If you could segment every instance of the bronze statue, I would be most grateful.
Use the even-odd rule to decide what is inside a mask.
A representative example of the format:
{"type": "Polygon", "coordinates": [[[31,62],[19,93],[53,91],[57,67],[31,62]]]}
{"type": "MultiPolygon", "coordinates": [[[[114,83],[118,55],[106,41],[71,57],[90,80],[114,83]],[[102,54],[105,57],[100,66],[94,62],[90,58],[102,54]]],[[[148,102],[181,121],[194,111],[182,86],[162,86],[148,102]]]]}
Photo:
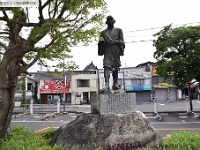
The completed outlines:
{"type": "Polygon", "coordinates": [[[114,19],[112,16],[108,16],[106,21],[107,27],[108,28],[103,31],[102,31],[100,35],[100,39],[98,45],[98,55],[104,55],[103,64],[104,69],[105,87],[104,89],[106,90],[110,89],[109,85],[110,71],[112,71],[113,81],[113,85],[112,89],[116,90],[120,88],[117,82],[118,80],[118,74],[119,68],[121,65],[120,56],[123,56],[124,54],[124,50],[125,46],[124,42],[122,29],[114,27],[115,20],[114,19]]]}

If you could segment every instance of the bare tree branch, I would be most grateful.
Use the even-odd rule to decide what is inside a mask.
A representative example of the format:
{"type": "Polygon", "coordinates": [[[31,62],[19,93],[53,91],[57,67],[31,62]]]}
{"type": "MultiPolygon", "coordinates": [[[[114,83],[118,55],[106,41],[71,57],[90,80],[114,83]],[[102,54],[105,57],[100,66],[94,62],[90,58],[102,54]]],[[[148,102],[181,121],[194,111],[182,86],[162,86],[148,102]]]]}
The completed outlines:
{"type": "MultiPolygon", "coordinates": [[[[43,9],[54,0],[47,0],[41,7],[41,9],[43,9]]],[[[42,1],[43,0],[38,0],[41,1],[42,1]]],[[[41,3],[42,3],[43,2],[41,2],[41,3]]]]}
{"type": "Polygon", "coordinates": [[[27,7],[26,10],[27,14],[26,12],[27,16],[27,20],[29,24],[30,23],[29,14],[29,9],[27,7]]]}
{"type": "MultiPolygon", "coordinates": [[[[83,23],[81,23],[83,24],[79,26],[75,31],[75,28],[71,34],[72,35],[76,33],[82,28],[86,26],[88,24],[92,22],[92,20],[90,19],[88,20],[83,23]]],[[[61,33],[68,33],[68,30],[65,31],[61,33]]],[[[67,35],[66,37],[68,37],[67,35]]]]}
{"type": "Polygon", "coordinates": [[[0,41],[0,46],[2,46],[7,52],[9,49],[6,45],[1,42],[0,41]]]}
{"type": "Polygon", "coordinates": [[[9,36],[9,32],[0,32],[0,34],[8,34],[9,36]]]}
{"type": "Polygon", "coordinates": [[[0,20],[5,21],[6,21],[6,17],[0,17],[0,20]]]}
{"type": "Polygon", "coordinates": [[[41,20],[45,20],[44,19],[42,11],[43,9],[42,6],[42,2],[43,1],[39,0],[39,18],[40,22],[41,20]]]}
{"type": "MultiPolygon", "coordinates": [[[[36,36],[35,36],[34,40],[32,37],[32,33],[29,34],[28,41],[29,41],[33,44],[37,43],[39,41],[45,36],[47,36],[45,35],[49,32],[46,31],[42,33],[41,33],[36,36]]],[[[40,26],[33,26],[35,27],[31,30],[34,31],[35,28],[37,31],[37,27],[39,29],[42,24],[46,23],[44,22],[43,21],[40,25],[40,26]]],[[[49,21],[47,20],[46,20],[44,21],[49,21]]]]}
{"type": "Polygon", "coordinates": [[[48,7],[48,15],[51,20],[51,9],[50,11],[51,6],[49,2],[48,7]]]}
{"type": "Polygon", "coordinates": [[[28,27],[32,27],[39,26],[41,24],[39,23],[27,23],[20,21],[15,22],[20,25],[28,27]]]}
{"type": "Polygon", "coordinates": [[[58,3],[58,0],[56,0],[54,9],[54,13],[52,18],[55,18],[56,13],[58,10],[59,6],[61,3],[62,2],[58,3]]]}
{"type": "Polygon", "coordinates": [[[80,10],[76,16],[75,18],[68,20],[64,21],[67,22],[72,22],[76,20],[79,16],[81,14],[82,10],[80,10]]]}
{"type": "Polygon", "coordinates": [[[6,21],[10,20],[9,19],[9,18],[5,10],[2,9],[4,8],[0,8],[0,9],[3,13],[5,20],[6,21]]]}
{"type": "Polygon", "coordinates": [[[67,0],[65,0],[65,2],[64,3],[61,11],[57,18],[58,19],[62,18],[63,15],[66,10],[66,7],[65,6],[67,2],[67,0]]]}
{"type": "Polygon", "coordinates": [[[31,51],[39,52],[37,51],[43,51],[47,49],[51,46],[52,46],[53,42],[54,44],[55,39],[52,39],[51,42],[48,42],[50,43],[41,48],[35,48],[31,51]]]}
{"type": "Polygon", "coordinates": [[[36,56],[30,63],[25,65],[24,67],[23,65],[22,72],[28,71],[27,70],[37,62],[39,58],[36,56]]]}

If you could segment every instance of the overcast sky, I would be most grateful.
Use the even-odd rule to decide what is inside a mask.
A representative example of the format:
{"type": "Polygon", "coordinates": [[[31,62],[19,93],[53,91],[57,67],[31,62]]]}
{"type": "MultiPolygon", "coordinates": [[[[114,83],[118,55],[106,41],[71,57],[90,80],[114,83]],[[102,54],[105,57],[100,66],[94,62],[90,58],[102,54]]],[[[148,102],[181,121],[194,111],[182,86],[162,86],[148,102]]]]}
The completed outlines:
{"type": "MultiPolygon", "coordinates": [[[[155,51],[155,47],[153,47],[152,41],[155,37],[151,36],[159,31],[165,26],[170,24],[174,25],[181,25],[185,24],[194,25],[200,25],[200,0],[122,0],[106,0],[108,7],[109,12],[108,15],[112,15],[116,20],[115,27],[118,27],[122,29],[124,33],[124,38],[126,47],[124,55],[121,58],[122,67],[134,67],[139,64],[149,61],[157,61],[153,58],[153,54],[155,51]]],[[[97,42],[90,45],[92,46],[84,47],[73,47],[71,53],[73,56],[72,60],[76,62],[76,64],[80,66],[80,70],[84,69],[86,65],[87,65],[93,61],[94,65],[96,65],[99,69],[103,68],[103,56],[97,56],[97,42]]],[[[33,67],[29,70],[36,71],[41,68],[33,67]]]]}

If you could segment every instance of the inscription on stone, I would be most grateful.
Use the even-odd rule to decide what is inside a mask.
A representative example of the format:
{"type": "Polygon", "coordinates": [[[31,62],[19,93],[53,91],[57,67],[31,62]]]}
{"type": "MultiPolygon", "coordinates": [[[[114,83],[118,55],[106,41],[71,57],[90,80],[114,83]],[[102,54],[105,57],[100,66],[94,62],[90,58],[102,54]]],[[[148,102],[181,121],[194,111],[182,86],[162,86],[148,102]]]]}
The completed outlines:
{"type": "Polygon", "coordinates": [[[92,108],[93,111],[95,109],[97,111],[102,115],[111,114],[119,114],[130,113],[135,112],[136,98],[135,93],[121,93],[117,94],[101,94],[97,95],[97,97],[96,102],[92,102],[91,104],[92,108]]]}

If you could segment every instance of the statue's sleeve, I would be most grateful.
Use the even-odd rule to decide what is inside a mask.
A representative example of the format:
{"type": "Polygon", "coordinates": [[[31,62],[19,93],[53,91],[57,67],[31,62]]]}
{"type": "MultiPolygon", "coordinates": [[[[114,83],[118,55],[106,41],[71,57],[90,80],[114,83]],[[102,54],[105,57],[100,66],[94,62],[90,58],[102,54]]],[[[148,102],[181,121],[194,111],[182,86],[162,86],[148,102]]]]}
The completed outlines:
{"type": "Polygon", "coordinates": [[[114,39],[113,41],[111,37],[106,31],[103,31],[101,35],[104,39],[105,42],[111,44],[115,43],[114,42],[114,39]]]}
{"type": "Polygon", "coordinates": [[[120,52],[120,56],[123,56],[124,54],[125,45],[124,40],[123,33],[122,29],[119,29],[119,37],[120,45],[119,43],[120,52]]]}
{"type": "Polygon", "coordinates": [[[98,55],[100,56],[104,55],[105,49],[105,41],[103,35],[102,37],[102,32],[99,38],[98,47],[98,55]]]}

